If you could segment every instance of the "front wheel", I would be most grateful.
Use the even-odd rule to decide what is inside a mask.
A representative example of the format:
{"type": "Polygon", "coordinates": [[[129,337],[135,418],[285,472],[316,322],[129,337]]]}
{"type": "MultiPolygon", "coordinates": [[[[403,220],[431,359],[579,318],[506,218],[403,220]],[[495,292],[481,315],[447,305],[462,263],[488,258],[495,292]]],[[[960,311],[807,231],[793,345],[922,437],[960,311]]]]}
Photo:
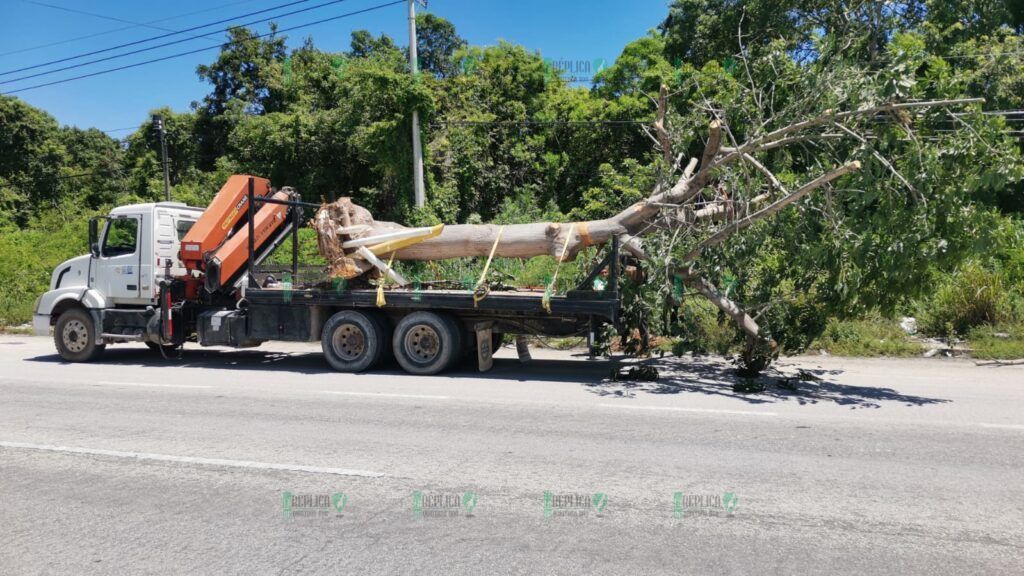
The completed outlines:
{"type": "Polygon", "coordinates": [[[383,322],[360,311],[344,310],[333,315],[324,325],[321,342],[325,358],[334,369],[343,372],[362,372],[370,369],[378,363],[384,355],[387,347],[387,335],[383,322]]]}
{"type": "Polygon", "coordinates": [[[86,310],[79,308],[72,308],[64,312],[59,316],[55,326],[54,335],[55,344],[58,352],[63,359],[70,362],[89,362],[99,357],[105,348],[105,344],[96,344],[96,329],[92,317],[86,310]]]}

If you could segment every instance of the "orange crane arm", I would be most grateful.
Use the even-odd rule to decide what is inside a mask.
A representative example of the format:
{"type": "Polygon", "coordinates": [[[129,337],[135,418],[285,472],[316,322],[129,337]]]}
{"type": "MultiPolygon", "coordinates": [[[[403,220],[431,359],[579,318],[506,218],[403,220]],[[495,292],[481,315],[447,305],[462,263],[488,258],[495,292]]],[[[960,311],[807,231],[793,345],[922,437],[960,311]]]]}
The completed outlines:
{"type": "MultiPolygon", "coordinates": [[[[208,291],[213,292],[226,286],[231,279],[246,266],[248,259],[248,227],[244,226],[230,237],[207,258],[205,284],[208,291]]],[[[273,235],[287,221],[288,205],[266,203],[256,212],[253,222],[254,239],[253,244],[257,253],[273,235]]],[[[278,191],[271,198],[282,201],[289,200],[289,192],[278,191]]]]}
{"type": "Polygon", "coordinates": [[[254,196],[263,197],[270,193],[270,181],[266,179],[247,175],[233,175],[227,181],[201,216],[182,239],[180,251],[180,258],[188,271],[205,269],[204,263],[232,232],[234,228],[247,215],[248,185],[250,179],[254,180],[254,196]]]}

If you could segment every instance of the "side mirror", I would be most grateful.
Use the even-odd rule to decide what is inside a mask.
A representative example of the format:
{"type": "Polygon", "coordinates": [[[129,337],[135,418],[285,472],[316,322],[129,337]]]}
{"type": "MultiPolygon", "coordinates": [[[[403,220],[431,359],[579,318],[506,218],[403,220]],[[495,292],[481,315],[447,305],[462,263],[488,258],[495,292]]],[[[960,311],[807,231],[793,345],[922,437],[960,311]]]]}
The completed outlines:
{"type": "Polygon", "coordinates": [[[91,256],[94,258],[98,258],[100,254],[100,248],[98,238],[98,218],[91,218],[89,221],[89,232],[88,230],[89,238],[89,244],[91,256]]]}

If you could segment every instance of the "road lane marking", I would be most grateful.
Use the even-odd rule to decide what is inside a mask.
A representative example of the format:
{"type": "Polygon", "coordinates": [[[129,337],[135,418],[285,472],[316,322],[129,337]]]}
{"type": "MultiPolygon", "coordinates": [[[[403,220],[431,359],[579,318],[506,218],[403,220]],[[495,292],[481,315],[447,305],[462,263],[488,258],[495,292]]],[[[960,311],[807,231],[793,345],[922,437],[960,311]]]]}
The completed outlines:
{"type": "Polygon", "coordinates": [[[446,400],[450,398],[449,396],[431,395],[402,394],[394,393],[359,392],[338,391],[320,391],[325,394],[354,396],[373,397],[403,398],[418,399],[427,399],[446,400]]]}
{"type": "Polygon", "coordinates": [[[986,428],[1008,429],[1019,430],[1024,430],[1024,425],[1010,424],[979,423],[980,426],[986,428]]]}
{"type": "Polygon", "coordinates": [[[629,409],[636,410],[655,410],[685,412],[698,413],[740,415],[765,416],[779,416],[774,412],[745,411],[731,410],[709,409],[686,408],[678,407],[644,406],[636,406],[620,404],[600,404],[600,407],[629,409]]]}
{"type": "Polygon", "coordinates": [[[384,477],[382,473],[352,469],[334,468],[225,459],[168,455],[162,454],[116,451],[110,450],[34,444],[17,442],[0,441],[0,447],[63,453],[91,455],[140,460],[168,462],[265,470],[270,470],[367,477],[384,477]]]}
{"type": "Polygon", "coordinates": [[[85,383],[91,385],[114,386],[143,387],[179,388],[196,389],[208,389],[213,386],[205,385],[168,384],[156,383],[119,382],[109,381],[97,381],[99,382],[85,383]]]}

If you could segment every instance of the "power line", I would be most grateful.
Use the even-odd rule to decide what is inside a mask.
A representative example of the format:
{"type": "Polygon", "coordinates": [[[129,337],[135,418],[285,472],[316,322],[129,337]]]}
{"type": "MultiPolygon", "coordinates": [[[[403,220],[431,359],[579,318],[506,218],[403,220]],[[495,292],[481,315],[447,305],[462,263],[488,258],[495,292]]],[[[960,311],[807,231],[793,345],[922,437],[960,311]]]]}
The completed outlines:
{"type": "Polygon", "coordinates": [[[23,48],[16,50],[0,53],[0,57],[22,53],[65,44],[98,37],[136,28],[142,26],[164,22],[199,14],[201,14],[224,9],[229,7],[254,1],[255,0],[240,0],[211,8],[184,13],[169,17],[149,21],[136,25],[126,26],[86,35],[66,39],[59,41],[23,48]]]}
{"type": "Polygon", "coordinates": [[[104,133],[108,133],[120,132],[130,130],[134,130],[139,128],[139,126],[132,126],[128,127],[102,130],[100,131],[104,133]]]}
{"type": "MultiPolygon", "coordinates": [[[[207,36],[198,35],[189,37],[106,57],[100,58],[63,67],[24,76],[8,80],[0,81],[0,84],[7,84],[69,70],[145,52],[169,46],[179,44],[207,36]]],[[[262,19],[252,21],[226,28],[219,32],[229,32],[234,29],[245,27],[317,9],[347,1],[348,0],[331,0],[324,3],[262,19]]],[[[38,65],[28,68],[37,68],[43,65],[38,65]]],[[[1,76],[8,73],[0,73],[1,76]]]]}
{"type": "Polygon", "coordinates": [[[79,14],[101,19],[130,24],[139,27],[139,26],[146,27],[167,32],[175,32],[169,29],[119,18],[72,8],[41,2],[34,0],[20,0],[25,3],[67,12],[75,14],[79,14]]]}
{"type": "Polygon", "coordinates": [[[180,30],[111,47],[84,53],[30,66],[17,69],[0,72],[0,76],[28,70],[107,52],[118,49],[157,40],[168,37],[197,30],[243,18],[311,1],[312,0],[297,0],[292,2],[271,7],[266,9],[224,19],[209,23],[180,30]]]}
{"type": "MultiPolygon", "coordinates": [[[[209,50],[221,48],[222,44],[197,49],[141,62],[126,65],[45,83],[22,88],[3,93],[8,95],[25,91],[97,76],[150,64],[164,61],[209,50]]],[[[351,12],[337,16],[254,36],[253,39],[259,39],[274,35],[321,24],[360,14],[369,12],[404,3],[408,0],[394,0],[394,1],[351,12]]]]}

